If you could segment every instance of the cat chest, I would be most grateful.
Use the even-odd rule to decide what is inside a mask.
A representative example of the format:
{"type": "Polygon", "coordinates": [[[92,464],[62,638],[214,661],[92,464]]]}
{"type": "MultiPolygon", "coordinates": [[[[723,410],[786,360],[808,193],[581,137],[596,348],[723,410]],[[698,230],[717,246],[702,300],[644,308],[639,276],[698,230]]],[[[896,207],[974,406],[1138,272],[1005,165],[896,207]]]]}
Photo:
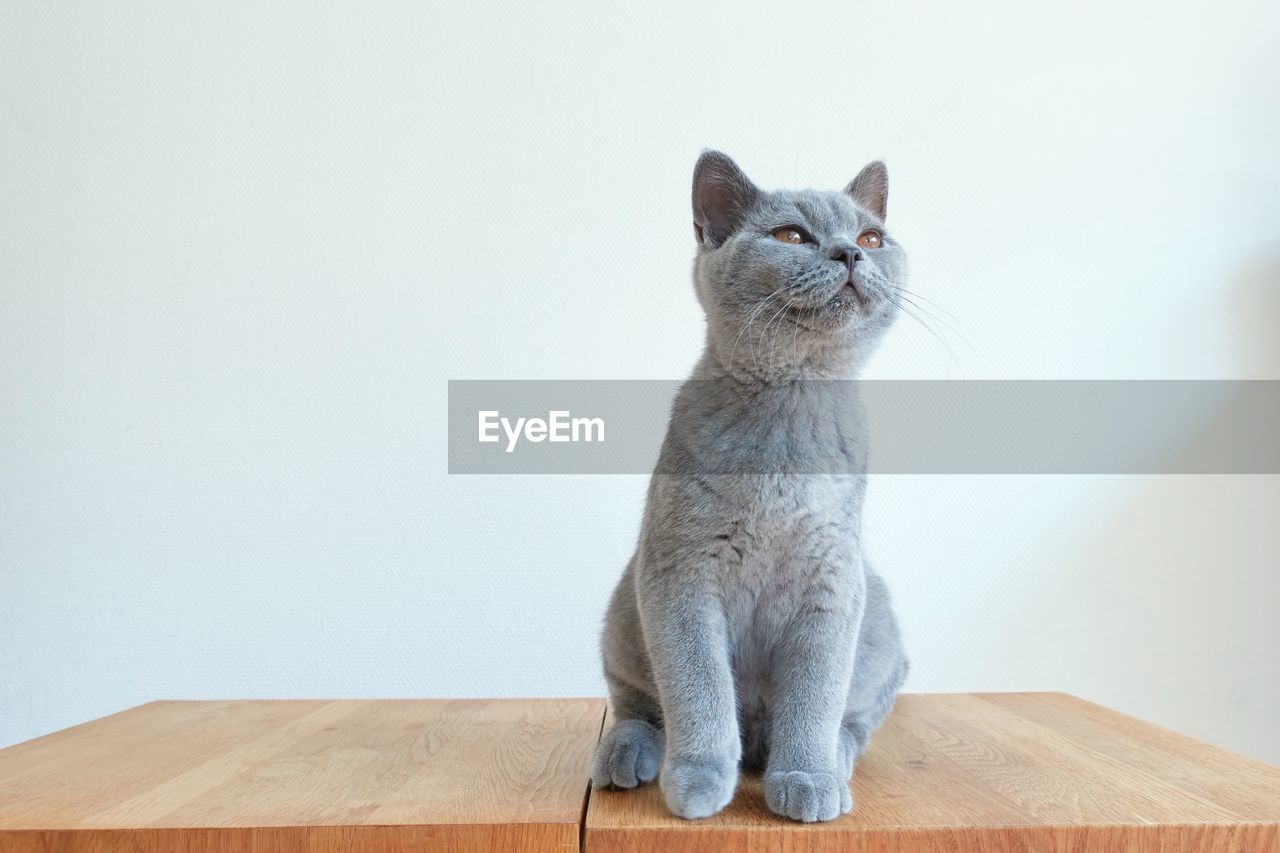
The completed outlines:
{"type": "Polygon", "coordinates": [[[809,516],[807,524],[753,526],[742,524],[728,526],[715,540],[719,557],[716,561],[721,599],[731,634],[743,647],[762,647],[784,630],[797,612],[822,589],[842,586],[841,579],[853,575],[858,545],[857,523],[851,514],[809,516]]]}

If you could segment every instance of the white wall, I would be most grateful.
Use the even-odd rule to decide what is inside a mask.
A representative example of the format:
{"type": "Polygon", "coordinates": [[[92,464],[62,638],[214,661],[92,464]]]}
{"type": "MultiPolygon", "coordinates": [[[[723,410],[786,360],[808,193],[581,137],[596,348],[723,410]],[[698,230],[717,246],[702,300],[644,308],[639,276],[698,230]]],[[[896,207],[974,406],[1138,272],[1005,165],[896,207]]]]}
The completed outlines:
{"type": "MultiPolygon", "coordinates": [[[[58,4],[0,1],[0,745],[156,698],[601,694],[594,644],[604,601],[634,542],[643,477],[461,478],[444,473],[447,378],[682,377],[698,353],[702,326],[687,278],[693,247],[687,205],[689,172],[701,146],[723,147],[763,185],[841,186],[870,157],[887,157],[893,178],[889,221],[911,250],[915,288],[956,316],[946,346],[904,321],[871,369],[876,377],[1280,378],[1275,319],[1280,310],[1280,7],[1270,2],[1115,4],[742,3],[699,11],[683,4],[355,3],[58,4]]],[[[872,484],[868,526],[877,559],[896,589],[915,665],[912,690],[1068,690],[1269,761],[1280,762],[1278,483],[1270,477],[883,477],[872,484]]]]}

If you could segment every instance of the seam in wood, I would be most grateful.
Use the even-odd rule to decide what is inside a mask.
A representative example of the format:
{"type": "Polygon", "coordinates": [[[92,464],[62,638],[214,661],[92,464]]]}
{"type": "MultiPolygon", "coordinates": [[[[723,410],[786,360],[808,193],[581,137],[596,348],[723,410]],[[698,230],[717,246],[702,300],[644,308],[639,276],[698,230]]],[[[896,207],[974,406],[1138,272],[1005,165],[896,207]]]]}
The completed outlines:
{"type": "MultiPolygon", "coordinates": [[[[592,792],[592,782],[589,775],[588,776],[585,788],[579,825],[578,842],[578,853],[585,853],[586,849],[587,818],[592,792]]],[[[601,739],[608,712],[608,705],[606,701],[601,710],[600,726],[598,730],[596,744],[598,744],[601,739]]]]}

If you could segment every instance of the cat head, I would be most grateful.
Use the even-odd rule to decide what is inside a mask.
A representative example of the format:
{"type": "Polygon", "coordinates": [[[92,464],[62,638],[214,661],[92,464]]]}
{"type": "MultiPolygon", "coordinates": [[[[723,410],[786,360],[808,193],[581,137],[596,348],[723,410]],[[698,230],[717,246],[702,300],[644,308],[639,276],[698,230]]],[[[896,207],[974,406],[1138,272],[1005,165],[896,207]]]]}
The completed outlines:
{"type": "Polygon", "coordinates": [[[699,245],[694,270],[695,289],[708,319],[708,354],[727,372],[761,378],[846,376],[857,370],[896,316],[906,272],[903,248],[886,230],[887,172],[883,162],[871,162],[841,191],[792,190],[766,191],[757,187],[729,157],[717,151],[705,151],[695,166],[692,197],[694,231],[699,245]]]}

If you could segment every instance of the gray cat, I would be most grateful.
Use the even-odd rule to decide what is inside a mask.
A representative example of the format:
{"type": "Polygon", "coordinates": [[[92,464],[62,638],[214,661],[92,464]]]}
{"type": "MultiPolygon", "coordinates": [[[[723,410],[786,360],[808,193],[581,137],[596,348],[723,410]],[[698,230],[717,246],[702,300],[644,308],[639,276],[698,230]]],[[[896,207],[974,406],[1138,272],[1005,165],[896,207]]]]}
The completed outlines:
{"type": "Polygon", "coordinates": [[[601,645],[615,722],[595,750],[591,773],[597,787],[631,788],[659,777],[671,812],[690,819],[712,815],[732,801],[740,767],[763,770],[766,804],[776,814],[807,822],[831,820],[853,808],[849,781],[856,758],[891,708],[909,669],[885,585],[863,557],[861,520],[866,468],[866,437],[852,380],[896,315],[906,271],[903,249],[884,229],[888,175],[882,162],[872,162],[841,192],[759,190],[726,155],[708,150],[696,163],[693,185],[693,218],[698,247],[693,280],[708,321],[705,352],[679,393],[649,492],[637,549],[612,596],[601,645]]]}

